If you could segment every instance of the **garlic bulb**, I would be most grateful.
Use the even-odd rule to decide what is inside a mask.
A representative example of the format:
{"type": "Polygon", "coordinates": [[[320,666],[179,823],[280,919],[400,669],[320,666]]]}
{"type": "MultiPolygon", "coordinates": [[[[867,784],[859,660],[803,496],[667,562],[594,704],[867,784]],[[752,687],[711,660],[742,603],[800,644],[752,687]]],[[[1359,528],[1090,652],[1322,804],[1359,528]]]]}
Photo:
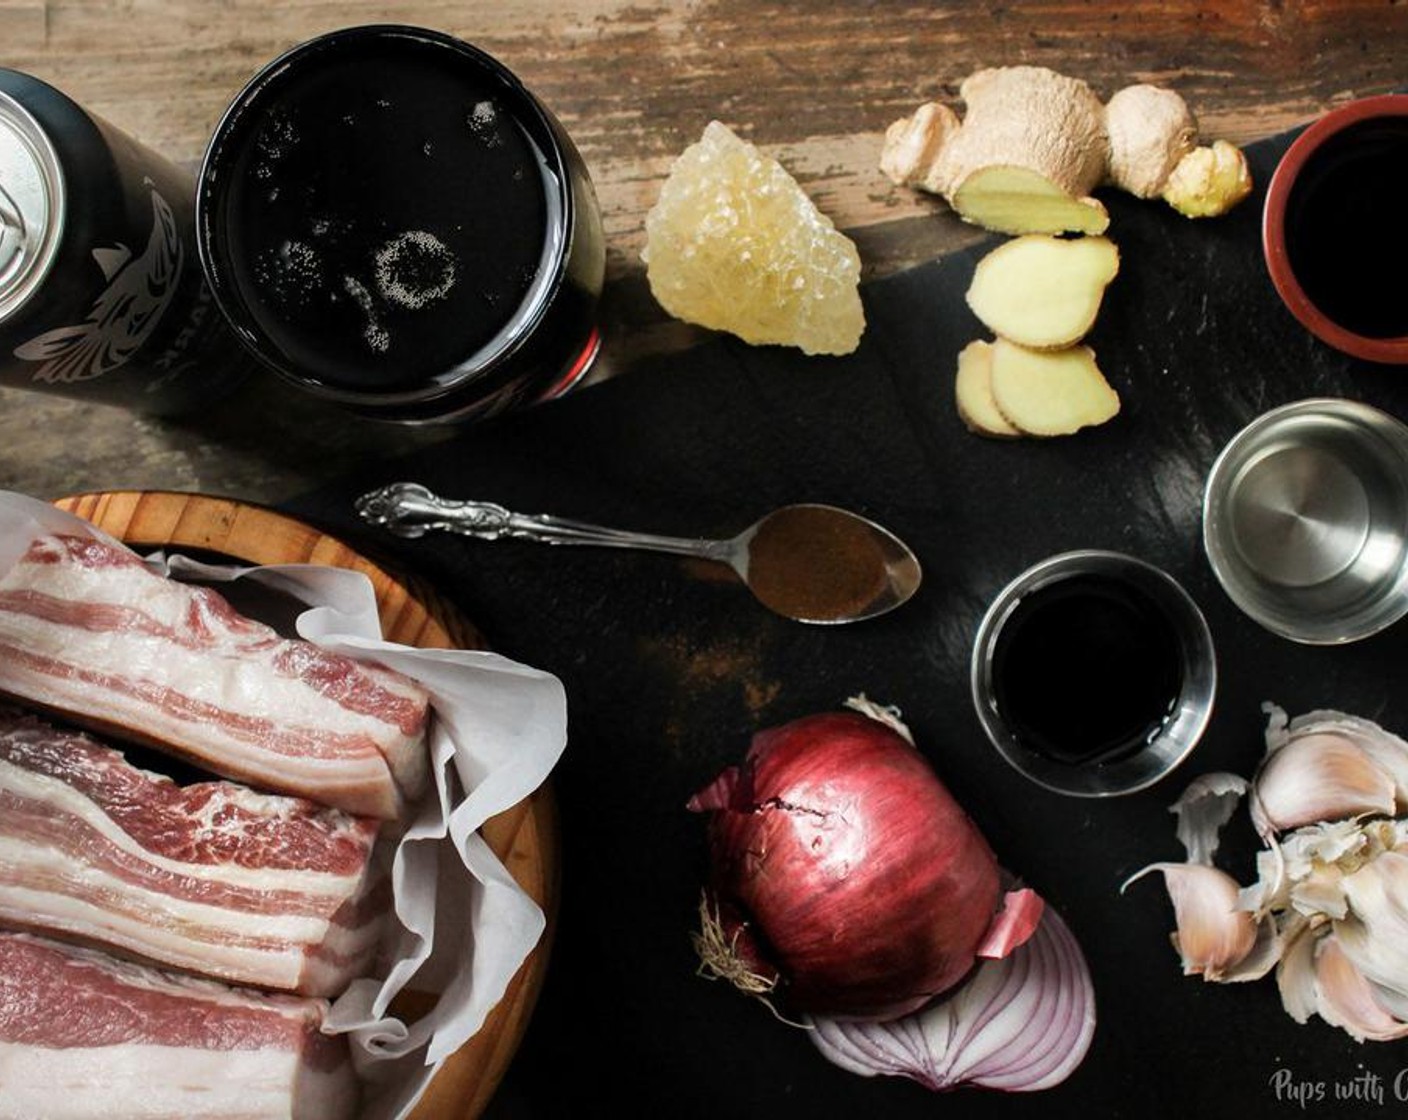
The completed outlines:
{"type": "Polygon", "coordinates": [[[1316,1014],[1360,1040],[1387,1040],[1408,1037],[1408,820],[1397,816],[1408,811],[1408,743],[1366,719],[1322,710],[1289,721],[1282,710],[1268,704],[1267,754],[1251,784],[1231,774],[1211,774],[1195,780],[1173,807],[1187,862],[1154,864],[1131,877],[1125,886],[1153,871],[1161,871],[1173,905],[1176,929],[1173,939],[1187,973],[1222,982],[1258,978],[1274,967],[1284,1009],[1299,1023],[1316,1014]],[[1233,878],[1212,865],[1220,831],[1246,792],[1252,821],[1267,847],[1257,855],[1257,881],[1241,889],[1233,878]]]}

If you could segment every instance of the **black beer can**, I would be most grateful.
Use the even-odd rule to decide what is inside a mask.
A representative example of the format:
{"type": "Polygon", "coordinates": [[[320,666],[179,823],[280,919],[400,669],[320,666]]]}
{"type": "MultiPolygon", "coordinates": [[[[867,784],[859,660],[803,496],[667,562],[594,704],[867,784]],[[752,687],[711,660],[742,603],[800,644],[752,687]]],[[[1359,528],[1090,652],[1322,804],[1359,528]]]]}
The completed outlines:
{"type": "Polygon", "coordinates": [[[0,67],[0,385],[59,394],[163,416],[191,412],[226,394],[252,367],[229,332],[204,281],[194,238],[194,177],[85,110],[56,89],[28,75],[0,67]]]}

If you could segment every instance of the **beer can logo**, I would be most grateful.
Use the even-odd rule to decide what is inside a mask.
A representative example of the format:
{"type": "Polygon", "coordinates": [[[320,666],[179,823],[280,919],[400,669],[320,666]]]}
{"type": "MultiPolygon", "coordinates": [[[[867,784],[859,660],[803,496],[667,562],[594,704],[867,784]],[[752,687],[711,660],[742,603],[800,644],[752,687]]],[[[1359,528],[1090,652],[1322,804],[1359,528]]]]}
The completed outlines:
{"type": "Polygon", "coordinates": [[[184,248],[171,207],[157,191],[151,190],[153,222],[149,241],[140,256],[134,257],[131,250],[122,244],[92,249],[92,256],[107,285],[94,300],[83,322],[52,329],[15,348],[14,356],[39,365],[32,375],[34,381],[49,384],[69,384],[96,379],[121,367],[142,347],[160,321],[175,294],[184,263],[184,248]]]}

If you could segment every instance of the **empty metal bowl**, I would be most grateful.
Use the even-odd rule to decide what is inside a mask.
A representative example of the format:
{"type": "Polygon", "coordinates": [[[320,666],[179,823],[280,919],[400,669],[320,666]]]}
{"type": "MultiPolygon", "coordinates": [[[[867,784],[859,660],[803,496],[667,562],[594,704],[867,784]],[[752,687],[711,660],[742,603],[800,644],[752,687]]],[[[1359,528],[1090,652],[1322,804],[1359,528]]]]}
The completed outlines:
{"type": "Polygon", "coordinates": [[[1270,411],[1248,424],[1222,451],[1209,473],[1204,500],[1204,545],[1214,573],[1233,602],[1252,619],[1276,634],[1307,644],[1339,644],[1361,639],[1384,629],[1408,613],[1408,427],[1382,411],[1357,402],[1326,398],[1300,401],[1270,411]]]}
{"type": "MultiPolygon", "coordinates": [[[[1216,657],[1210,631],[1196,603],[1176,580],[1158,567],[1125,554],[1097,549],[1062,553],[1039,562],[1013,579],[992,601],[979,626],[971,658],[971,687],[974,706],[987,736],[1006,761],[1027,778],[1053,792],[1087,798],[1104,798],[1142,791],[1172,772],[1194,749],[1211,718],[1217,685],[1216,657]],[[1014,621],[1029,598],[1039,602],[1067,580],[1126,589],[1163,620],[1160,624],[1173,646],[1178,671],[1163,714],[1140,739],[1116,753],[1077,762],[1059,758],[1044,749],[1023,728],[1021,718],[1004,708],[1001,664],[1004,630],[1021,624],[1014,621]]],[[[1129,687],[1129,681],[1095,679],[1096,695],[1101,687],[1117,703],[1113,690],[1129,687]]],[[[1065,657],[1094,670],[1093,663],[1083,662],[1074,640],[1065,657]]]]}

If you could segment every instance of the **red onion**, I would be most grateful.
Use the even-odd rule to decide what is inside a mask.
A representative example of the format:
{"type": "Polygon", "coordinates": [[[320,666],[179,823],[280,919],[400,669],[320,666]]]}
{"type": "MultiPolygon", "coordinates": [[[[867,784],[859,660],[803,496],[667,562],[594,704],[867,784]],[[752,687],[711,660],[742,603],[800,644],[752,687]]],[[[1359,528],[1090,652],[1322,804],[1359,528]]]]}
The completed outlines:
{"type": "Polygon", "coordinates": [[[689,801],[690,810],[714,812],[710,822],[711,882],[703,904],[704,930],[695,940],[706,969],[753,994],[777,996],[789,1011],[869,1019],[893,1018],[912,1011],[964,978],[980,950],[1001,956],[1031,934],[1042,904],[1031,892],[1013,893],[1000,914],[999,869],[991,849],[918,751],[886,721],[850,711],[811,716],[756,735],[742,765],[730,768],[689,801]]]}
{"type": "Polygon", "coordinates": [[[1058,914],[1047,907],[1032,938],[1004,959],[984,962],[957,992],[915,1013],[880,1024],[814,1016],[810,1022],[814,1044],[832,1063],[863,1076],[904,1075],[936,1091],[968,1084],[1009,1091],[1034,1091],[1058,1085],[1076,1069],[1089,1049],[1095,1026],[1094,994],[1089,971],[1076,940],[1058,914]]]}

